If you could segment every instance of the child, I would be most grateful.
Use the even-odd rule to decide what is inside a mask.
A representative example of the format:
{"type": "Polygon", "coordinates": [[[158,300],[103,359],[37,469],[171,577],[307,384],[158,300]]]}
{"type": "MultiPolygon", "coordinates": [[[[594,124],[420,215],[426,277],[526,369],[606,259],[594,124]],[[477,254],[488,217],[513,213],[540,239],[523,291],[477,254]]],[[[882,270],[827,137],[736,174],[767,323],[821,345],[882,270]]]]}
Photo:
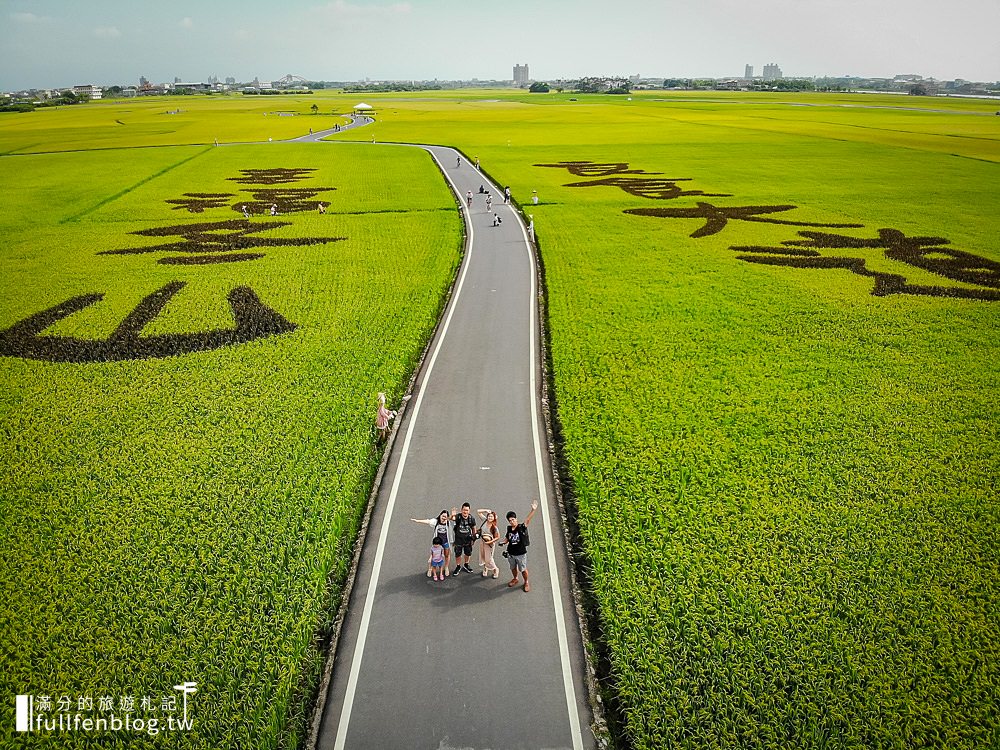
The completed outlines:
{"type": "MultiPolygon", "coordinates": [[[[448,510],[442,510],[436,518],[423,519],[411,518],[410,520],[414,522],[428,525],[434,527],[434,538],[440,539],[444,552],[444,566],[443,573],[445,577],[450,576],[449,565],[450,560],[449,525],[451,515],[448,510]]],[[[428,578],[432,576],[432,570],[429,565],[427,573],[428,578]]]]}
{"type": "Polygon", "coordinates": [[[379,444],[385,441],[388,435],[389,422],[397,416],[397,412],[388,410],[385,405],[386,398],[384,393],[378,393],[378,406],[376,418],[376,427],[378,434],[377,440],[379,444]]]}
{"type": "Polygon", "coordinates": [[[481,527],[480,566],[484,568],[482,577],[487,577],[491,571],[494,579],[499,577],[499,569],[494,560],[494,550],[499,537],[499,532],[497,524],[497,515],[495,511],[488,509],[478,509],[477,513],[484,520],[481,527]]]}
{"type": "Polygon", "coordinates": [[[430,549],[430,555],[428,559],[428,577],[432,577],[436,581],[440,580],[443,581],[445,577],[445,549],[443,545],[442,540],[439,536],[435,536],[432,541],[432,545],[430,549]]]}
{"type": "Polygon", "coordinates": [[[502,220],[500,216],[495,211],[493,214],[493,224],[491,224],[495,227],[501,224],[502,224],[502,220]]]}

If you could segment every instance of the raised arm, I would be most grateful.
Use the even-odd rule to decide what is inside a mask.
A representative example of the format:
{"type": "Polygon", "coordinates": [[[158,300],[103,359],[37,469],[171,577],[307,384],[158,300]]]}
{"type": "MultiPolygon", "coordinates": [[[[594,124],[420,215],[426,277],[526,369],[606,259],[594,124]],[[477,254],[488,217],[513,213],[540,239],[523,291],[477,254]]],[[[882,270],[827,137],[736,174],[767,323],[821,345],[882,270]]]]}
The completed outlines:
{"type": "Polygon", "coordinates": [[[432,526],[436,525],[437,520],[436,518],[426,519],[419,519],[410,517],[410,520],[414,522],[427,525],[432,526]]]}
{"type": "Polygon", "coordinates": [[[525,519],[524,524],[526,526],[529,524],[535,513],[538,507],[538,503],[537,500],[532,502],[531,509],[529,513],[525,519]]]}

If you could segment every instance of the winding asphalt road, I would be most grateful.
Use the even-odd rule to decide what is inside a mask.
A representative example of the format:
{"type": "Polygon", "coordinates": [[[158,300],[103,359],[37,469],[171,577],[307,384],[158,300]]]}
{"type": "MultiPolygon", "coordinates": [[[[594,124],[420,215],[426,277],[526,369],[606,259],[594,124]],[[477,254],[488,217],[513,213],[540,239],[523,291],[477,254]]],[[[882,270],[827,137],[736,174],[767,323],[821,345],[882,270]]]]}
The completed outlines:
{"type": "MultiPolygon", "coordinates": [[[[551,483],[541,410],[536,271],[524,225],[503,199],[503,193],[452,148],[424,146],[438,163],[466,213],[469,241],[453,294],[403,414],[379,491],[335,656],[328,690],[322,697],[317,747],[325,749],[364,748],[420,750],[479,749],[595,748],[585,679],[584,652],[569,586],[568,561],[551,483]],[[499,579],[483,578],[473,556],[474,574],[464,573],[436,583],[425,576],[432,529],[408,519],[431,517],[464,501],[525,517],[534,498],[541,502],[530,528],[529,566],[532,591],[508,587],[509,571],[498,549],[499,579]],[[504,223],[495,227],[479,186],[492,191],[494,209],[504,223]],[[471,208],[466,206],[465,193],[475,194],[471,208]]],[[[328,131],[297,140],[320,140],[328,131]]]]}

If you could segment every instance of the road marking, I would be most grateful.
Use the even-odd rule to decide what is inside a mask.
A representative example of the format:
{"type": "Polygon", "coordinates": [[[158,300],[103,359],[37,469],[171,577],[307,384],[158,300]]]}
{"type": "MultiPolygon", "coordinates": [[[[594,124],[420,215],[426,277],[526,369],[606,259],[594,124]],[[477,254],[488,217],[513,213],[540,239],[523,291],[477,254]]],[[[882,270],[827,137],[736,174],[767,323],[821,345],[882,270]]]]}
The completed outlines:
{"type": "Polygon", "coordinates": [[[534,444],[536,472],[539,492],[539,501],[542,511],[547,558],[553,595],[557,634],[570,729],[574,750],[583,750],[583,740],[576,700],[576,694],[570,659],[565,620],[562,608],[562,595],[556,563],[552,529],[548,511],[548,497],[545,480],[538,421],[541,417],[536,375],[536,290],[537,273],[534,255],[525,227],[519,216],[515,213],[523,236],[530,263],[531,273],[530,319],[530,386],[532,397],[532,432],[534,444]]]}
{"type": "MultiPolygon", "coordinates": [[[[363,655],[385,548],[388,537],[388,530],[410,444],[424,395],[440,350],[445,338],[466,278],[474,245],[474,232],[471,219],[464,201],[459,201],[468,218],[469,244],[463,268],[437,343],[434,348],[414,406],[389,495],[375,555],[374,563],[361,620],[358,637],[352,661],[335,743],[334,750],[344,750],[363,655]]],[[[456,195],[460,192],[433,152],[426,148],[441,169],[456,195]]]]}

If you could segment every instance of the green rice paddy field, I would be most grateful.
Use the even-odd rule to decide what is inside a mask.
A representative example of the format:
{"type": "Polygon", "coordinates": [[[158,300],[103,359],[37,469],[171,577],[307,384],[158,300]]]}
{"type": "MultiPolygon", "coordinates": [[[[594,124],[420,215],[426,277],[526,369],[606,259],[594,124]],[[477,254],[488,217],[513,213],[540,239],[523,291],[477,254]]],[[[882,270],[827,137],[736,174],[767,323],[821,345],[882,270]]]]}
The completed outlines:
{"type": "MultiPolygon", "coordinates": [[[[116,732],[101,736],[102,747],[271,747],[300,745],[322,663],[318,645],[330,625],[379,456],[373,446],[372,422],[378,390],[397,405],[437,317],[460,257],[462,229],[453,199],[427,153],[353,146],[267,144],[226,148],[182,147],[13,156],[0,159],[0,181],[5,187],[0,312],[1,328],[87,293],[105,297],[45,330],[45,335],[66,337],[60,355],[90,357],[70,340],[108,341],[141,301],[172,282],[185,284],[141,332],[143,340],[163,340],[178,356],[149,358],[111,346],[108,361],[47,361],[15,356],[0,357],[0,442],[2,449],[0,516],[0,688],[7,694],[90,696],[161,698],[180,682],[197,681],[200,701],[194,730],[153,735],[116,732]],[[199,352],[190,335],[234,326],[227,294],[245,286],[296,330],[199,352]],[[226,227],[257,191],[311,187],[325,188],[300,212],[284,203],[304,196],[284,192],[279,226],[244,234],[226,227]],[[198,213],[169,202],[187,193],[230,195],[198,213]],[[192,265],[158,261],[219,259],[244,253],[264,255],[257,259],[192,265]],[[110,249],[174,247],[141,254],[102,254],[110,249]],[[319,198],[331,203],[324,217],[314,208],[319,198]],[[203,235],[175,232],[199,224],[203,235]],[[151,229],[171,231],[161,236],[135,235],[151,229]],[[304,238],[339,239],[302,245],[304,238]]],[[[13,702],[3,701],[1,747],[52,747],[45,734],[14,736],[13,702]]],[[[59,743],[85,745],[86,735],[61,733],[59,743]]],[[[273,220],[256,215],[251,223],[263,228],[273,220]]]]}
{"type": "MultiPolygon", "coordinates": [[[[374,127],[336,138],[452,144],[480,162],[534,217],[546,279],[551,371],[567,489],[593,611],[595,648],[620,741],[631,747],[979,748],[1000,746],[1000,513],[997,500],[1000,289],[1000,122],[994,103],[908,97],[675,94],[621,97],[447,93],[364,97],[380,114],[374,127]]],[[[7,692],[135,684],[196,672],[228,696],[202,724],[204,748],[249,738],[231,715],[253,716],[257,747],[296,743],[317,664],[309,638],[329,620],[334,573],[342,564],[374,466],[368,432],[371,393],[385,386],[397,397],[437,311],[458,257],[460,229],[442,181],[426,158],[393,149],[278,145],[55,154],[60,123],[35,138],[27,117],[81,118],[72,148],[210,142],[225,121],[230,140],[258,140],[262,111],[186,98],[190,124],[157,135],[153,104],[107,134],[127,101],[0,119],[0,173],[7,191],[0,328],[76,295],[100,291],[107,297],[46,332],[106,339],[139,299],[175,279],[190,281],[145,332],[166,335],[229,326],[225,294],[243,284],[300,328],[270,339],[169,359],[83,365],[2,359],[4,450],[2,548],[16,564],[4,571],[3,657],[7,692]],[[187,192],[237,192],[239,169],[318,167],[304,183],[333,186],[331,215],[303,214],[265,237],[348,236],[334,243],[269,248],[261,260],[206,266],[163,266],[159,254],[95,255],[140,244],[128,231],[237,217],[229,206],[193,216],[163,203],[187,192]],[[371,285],[390,285],[400,306],[371,303],[371,285]],[[420,183],[399,193],[404,175],[420,183]]],[[[343,111],[361,97],[318,96],[250,104],[299,111],[289,135],[305,133],[313,100],[326,112],[343,111]]]]}
{"type": "Polygon", "coordinates": [[[456,144],[505,185],[534,217],[546,272],[553,380],[580,540],[586,554],[608,690],[617,702],[627,742],[638,748],[703,747],[996,747],[1000,740],[1000,514],[997,500],[1000,247],[1000,118],[992,115],[996,103],[946,102],[936,99],[799,96],[789,103],[764,96],[592,98],[560,96],[489,102],[378,102],[380,139],[420,139],[456,144]],[[719,207],[797,206],[784,212],[748,216],[821,224],[863,224],[858,228],[804,227],[730,219],[716,233],[692,238],[708,222],[675,214],[700,202],[719,207]],[[901,275],[912,292],[873,296],[877,278],[840,268],[763,264],[740,257],[789,261],[788,248],[828,258],[864,259],[866,272],[901,275]],[[629,180],[668,180],[657,198],[628,193],[629,180]],[[882,247],[798,235],[800,230],[873,240],[896,238],[882,247]],[[668,209],[664,217],[624,214],[627,209],[668,209]],[[601,165],[567,168],[535,165],[585,161],[601,165]],[[957,286],[984,299],[949,297],[957,286]],[[790,240],[840,248],[782,245],[790,240]],[[777,248],[765,254],[732,248],[777,248]],[[671,194],[677,190],[730,195],[671,194]]]}

